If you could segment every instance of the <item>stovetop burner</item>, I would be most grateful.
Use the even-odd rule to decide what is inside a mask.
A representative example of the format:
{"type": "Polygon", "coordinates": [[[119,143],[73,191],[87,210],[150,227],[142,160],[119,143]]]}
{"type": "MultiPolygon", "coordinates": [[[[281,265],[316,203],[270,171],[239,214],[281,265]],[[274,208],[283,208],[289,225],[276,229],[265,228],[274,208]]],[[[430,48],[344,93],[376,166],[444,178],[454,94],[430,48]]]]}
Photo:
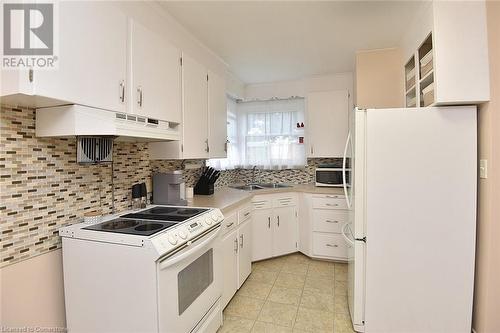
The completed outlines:
{"type": "Polygon", "coordinates": [[[149,209],[135,213],[127,214],[122,216],[123,218],[152,220],[159,221],[169,221],[182,222],[188,219],[198,215],[208,210],[209,209],[197,208],[169,207],[154,207],[149,209]]]}
{"type": "Polygon", "coordinates": [[[134,219],[118,218],[109,221],[94,225],[89,226],[82,229],[97,231],[119,233],[136,235],[145,236],[149,236],[165,229],[175,226],[178,223],[172,222],[149,221],[138,219],[134,219]]]}

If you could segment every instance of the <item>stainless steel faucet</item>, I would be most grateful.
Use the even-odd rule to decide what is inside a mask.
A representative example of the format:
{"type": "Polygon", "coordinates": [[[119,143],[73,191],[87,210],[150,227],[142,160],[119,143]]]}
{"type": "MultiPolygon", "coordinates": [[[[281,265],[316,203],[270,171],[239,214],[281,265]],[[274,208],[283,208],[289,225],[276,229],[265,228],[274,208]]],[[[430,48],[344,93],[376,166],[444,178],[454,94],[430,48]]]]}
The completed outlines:
{"type": "Polygon", "coordinates": [[[256,179],[255,174],[256,176],[256,170],[257,166],[255,166],[257,165],[253,166],[252,171],[252,182],[250,183],[255,184],[256,180],[255,177],[256,179]]]}

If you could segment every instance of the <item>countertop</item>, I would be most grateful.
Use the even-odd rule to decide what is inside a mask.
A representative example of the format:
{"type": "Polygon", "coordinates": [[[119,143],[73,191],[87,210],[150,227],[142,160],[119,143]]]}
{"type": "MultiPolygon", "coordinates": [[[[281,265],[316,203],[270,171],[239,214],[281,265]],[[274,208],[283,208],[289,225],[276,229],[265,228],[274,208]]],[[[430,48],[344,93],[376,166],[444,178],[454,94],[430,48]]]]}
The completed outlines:
{"type": "Polygon", "coordinates": [[[216,189],[214,195],[196,195],[191,199],[188,200],[188,206],[203,207],[208,207],[219,208],[224,213],[250,200],[254,195],[293,192],[297,192],[317,194],[323,194],[344,195],[343,188],[331,187],[317,187],[313,184],[301,184],[286,188],[268,189],[263,189],[251,191],[240,190],[229,187],[227,187],[216,189]]]}

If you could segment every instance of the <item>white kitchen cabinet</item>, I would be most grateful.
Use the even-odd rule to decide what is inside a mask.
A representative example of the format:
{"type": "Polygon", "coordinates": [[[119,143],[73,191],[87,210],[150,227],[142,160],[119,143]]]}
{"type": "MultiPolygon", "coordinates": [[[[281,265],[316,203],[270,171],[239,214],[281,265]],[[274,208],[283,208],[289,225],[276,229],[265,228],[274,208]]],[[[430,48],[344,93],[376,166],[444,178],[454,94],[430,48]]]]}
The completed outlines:
{"type": "Polygon", "coordinates": [[[208,143],[208,103],[207,72],[205,67],[183,53],[182,62],[183,103],[183,135],[182,150],[184,159],[195,158],[208,158],[208,152],[209,148],[208,143]]]}
{"type": "Polygon", "coordinates": [[[273,252],[274,256],[282,255],[294,252],[297,250],[297,224],[296,207],[291,206],[289,207],[284,207],[274,208],[274,217],[275,219],[273,235],[273,252]]]}
{"type": "Polygon", "coordinates": [[[238,288],[240,288],[243,284],[251,272],[252,252],[252,219],[248,219],[239,226],[238,231],[239,252],[238,257],[238,288]]]}
{"type": "Polygon", "coordinates": [[[254,197],[253,202],[254,208],[252,230],[253,243],[252,246],[252,262],[286,254],[297,251],[297,234],[298,230],[297,221],[297,199],[295,194],[288,193],[280,194],[261,195],[254,197]]]}
{"type": "Polygon", "coordinates": [[[39,107],[52,106],[74,103],[115,111],[125,111],[126,58],[127,50],[127,17],[111,2],[63,2],[59,2],[59,14],[54,18],[59,20],[59,28],[58,41],[59,48],[57,64],[58,68],[53,70],[37,69],[33,70],[30,81],[29,71],[9,71],[2,71],[2,75],[5,79],[2,83],[2,103],[10,102],[39,107]]]}
{"type": "Polygon", "coordinates": [[[128,112],[156,119],[178,123],[181,123],[181,66],[180,62],[181,54],[180,50],[171,45],[160,35],[146,28],[130,18],[129,23],[129,69],[128,102],[128,112]]]}
{"type": "Polygon", "coordinates": [[[406,83],[403,92],[406,98],[406,106],[424,107],[430,105],[454,105],[477,104],[490,100],[487,24],[485,1],[431,1],[424,4],[416,20],[410,25],[403,38],[401,46],[404,53],[405,65],[403,69],[406,79],[406,83]],[[428,63],[425,59],[432,59],[428,63]]]}
{"type": "Polygon", "coordinates": [[[331,91],[323,91],[311,92],[307,94],[306,133],[307,154],[309,158],[330,157],[343,157],[345,143],[348,131],[348,105],[349,95],[347,90],[333,90],[331,91]]]}
{"type": "Polygon", "coordinates": [[[225,218],[222,226],[221,247],[223,254],[223,281],[222,304],[223,308],[227,305],[236,292],[243,284],[251,272],[252,235],[251,231],[252,223],[252,207],[249,205],[237,208],[228,213],[225,213],[225,218]]]}
{"type": "Polygon", "coordinates": [[[210,71],[208,73],[208,110],[209,124],[208,133],[209,155],[210,158],[223,158],[227,157],[227,106],[225,88],[225,79],[210,71]]]}
{"type": "Polygon", "coordinates": [[[308,211],[308,218],[307,228],[302,228],[301,231],[301,237],[307,238],[307,248],[302,247],[301,251],[312,257],[340,261],[347,261],[347,246],[341,233],[341,229],[344,224],[348,222],[349,214],[346,203],[345,196],[341,195],[319,194],[305,194],[305,204],[308,211]]]}
{"type": "Polygon", "coordinates": [[[273,257],[273,235],[271,221],[273,212],[271,208],[267,209],[255,209],[253,214],[252,235],[253,240],[252,249],[252,261],[256,261],[265,259],[273,257]]]}
{"type": "Polygon", "coordinates": [[[236,229],[222,237],[221,243],[221,247],[223,255],[223,281],[222,304],[223,308],[227,305],[233,296],[236,292],[238,288],[238,256],[238,231],[236,229]]]}

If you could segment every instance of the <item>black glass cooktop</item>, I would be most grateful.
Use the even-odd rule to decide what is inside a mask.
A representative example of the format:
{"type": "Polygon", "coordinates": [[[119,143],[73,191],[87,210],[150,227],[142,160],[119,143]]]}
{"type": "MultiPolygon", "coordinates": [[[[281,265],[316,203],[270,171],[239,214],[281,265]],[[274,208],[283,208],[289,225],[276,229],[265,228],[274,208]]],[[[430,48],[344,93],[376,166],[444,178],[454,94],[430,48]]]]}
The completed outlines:
{"type": "Polygon", "coordinates": [[[138,219],[119,218],[101,223],[83,228],[83,229],[90,230],[108,232],[130,234],[144,236],[149,236],[158,232],[164,230],[177,224],[176,222],[158,221],[149,221],[138,219]]]}
{"type": "Polygon", "coordinates": [[[153,220],[162,221],[169,221],[182,222],[188,219],[198,215],[208,210],[208,209],[199,208],[181,207],[154,207],[149,209],[135,213],[128,214],[121,216],[124,218],[153,220]]]}

